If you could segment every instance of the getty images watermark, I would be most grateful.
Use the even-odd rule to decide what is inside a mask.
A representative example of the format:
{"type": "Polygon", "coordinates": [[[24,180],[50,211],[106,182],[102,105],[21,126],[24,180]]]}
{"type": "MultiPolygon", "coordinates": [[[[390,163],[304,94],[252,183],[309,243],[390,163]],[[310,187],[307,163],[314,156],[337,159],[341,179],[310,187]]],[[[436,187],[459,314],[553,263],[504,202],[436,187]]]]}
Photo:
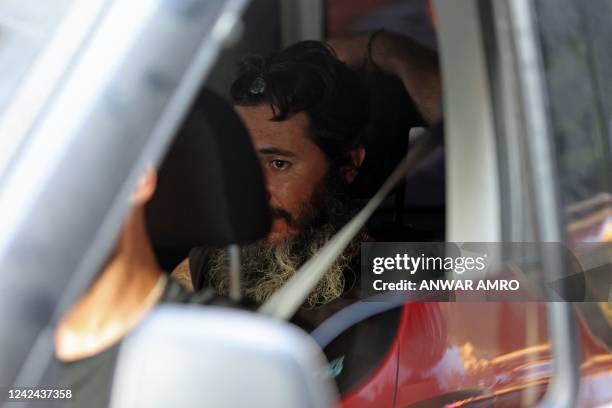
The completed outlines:
{"type": "Polygon", "coordinates": [[[593,301],[608,302],[612,287],[612,245],[608,243],[584,244],[578,249],[571,250],[562,244],[554,243],[386,243],[362,243],[361,260],[361,285],[364,292],[375,299],[381,299],[380,293],[402,294],[409,298],[438,301],[593,301]],[[547,262],[554,262],[555,268],[551,277],[550,268],[544,268],[547,262]]]}

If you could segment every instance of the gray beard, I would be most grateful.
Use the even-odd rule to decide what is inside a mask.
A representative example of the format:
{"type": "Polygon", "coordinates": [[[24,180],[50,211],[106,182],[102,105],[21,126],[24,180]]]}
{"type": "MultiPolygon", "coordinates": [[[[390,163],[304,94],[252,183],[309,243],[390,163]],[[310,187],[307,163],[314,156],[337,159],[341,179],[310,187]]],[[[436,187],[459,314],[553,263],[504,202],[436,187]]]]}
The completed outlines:
{"type": "MultiPolygon", "coordinates": [[[[240,252],[241,274],[241,289],[244,296],[260,305],[266,300],[296,273],[302,265],[316,254],[351,217],[354,213],[345,207],[340,200],[326,200],[324,214],[325,223],[315,226],[311,225],[307,227],[297,236],[291,237],[280,243],[274,243],[264,240],[241,247],[240,252]]],[[[346,271],[356,274],[350,267],[355,257],[359,255],[361,242],[367,241],[367,234],[361,230],[324,275],[306,299],[304,307],[314,309],[341,297],[345,291],[345,275],[346,271]]],[[[227,250],[210,248],[208,259],[208,273],[210,284],[219,295],[228,295],[229,275],[228,270],[229,260],[227,250]]]]}

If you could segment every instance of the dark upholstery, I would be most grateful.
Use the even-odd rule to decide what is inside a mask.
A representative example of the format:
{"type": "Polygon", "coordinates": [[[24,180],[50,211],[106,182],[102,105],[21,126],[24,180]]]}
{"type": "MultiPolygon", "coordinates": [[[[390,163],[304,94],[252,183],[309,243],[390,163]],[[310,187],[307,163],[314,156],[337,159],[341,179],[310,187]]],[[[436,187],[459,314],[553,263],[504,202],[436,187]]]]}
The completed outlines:
{"type": "Polygon", "coordinates": [[[160,168],[157,192],[147,208],[147,219],[150,235],[163,267],[171,268],[184,258],[191,247],[203,245],[218,246],[248,243],[265,236],[269,229],[271,220],[261,168],[247,131],[230,103],[209,91],[203,91],[185,121],[160,168]]]}

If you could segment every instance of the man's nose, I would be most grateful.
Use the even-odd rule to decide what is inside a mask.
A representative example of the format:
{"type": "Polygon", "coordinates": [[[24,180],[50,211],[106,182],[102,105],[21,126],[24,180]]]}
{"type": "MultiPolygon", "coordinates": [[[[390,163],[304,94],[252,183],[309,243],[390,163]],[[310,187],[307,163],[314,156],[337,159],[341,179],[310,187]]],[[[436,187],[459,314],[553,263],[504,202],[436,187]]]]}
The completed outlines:
{"type": "Polygon", "coordinates": [[[271,202],[272,197],[271,188],[270,178],[266,171],[266,167],[262,164],[262,173],[264,177],[264,183],[266,191],[266,194],[268,202],[271,202]]]}
{"type": "Polygon", "coordinates": [[[270,178],[267,174],[263,173],[265,174],[265,178],[264,182],[268,201],[271,202],[274,196],[275,196],[274,192],[275,188],[274,184],[271,182],[270,178]]]}
{"type": "Polygon", "coordinates": [[[269,183],[266,183],[266,194],[268,202],[271,207],[280,207],[279,196],[279,195],[275,189],[274,186],[269,183]]]}
{"type": "Polygon", "coordinates": [[[268,202],[272,203],[273,198],[274,196],[273,191],[273,187],[269,181],[269,178],[266,177],[265,185],[267,198],[268,202]]]}

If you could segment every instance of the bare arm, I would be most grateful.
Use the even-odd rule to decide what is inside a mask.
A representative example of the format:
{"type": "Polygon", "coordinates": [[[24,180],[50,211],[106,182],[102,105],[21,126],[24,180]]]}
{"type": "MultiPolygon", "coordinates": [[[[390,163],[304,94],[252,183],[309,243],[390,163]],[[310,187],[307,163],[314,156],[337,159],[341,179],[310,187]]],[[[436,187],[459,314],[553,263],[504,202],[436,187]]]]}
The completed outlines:
{"type": "Polygon", "coordinates": [[[189,265],[189,258],[186,258],[174,269],[170,276],[176,281],[190,291],[194,291],[189,265]]]}
{"type": "Polygon", "coordinates": [[[432,124],[440,120],[441,100],[441,82],[437,54],[415,43],[411,39],[390,33],[383,31],[375,33],[370,45],[370,55],[368,59],[368,44],[373,33],[362,33],[329,39],[328,43],[335,51],[339,59],[354,67],[365,67],[370,70],[378,68],[385,73],[396,76],[403,82],[406,91],[410,94],[421,114],[428,124],[432,124]]]}

